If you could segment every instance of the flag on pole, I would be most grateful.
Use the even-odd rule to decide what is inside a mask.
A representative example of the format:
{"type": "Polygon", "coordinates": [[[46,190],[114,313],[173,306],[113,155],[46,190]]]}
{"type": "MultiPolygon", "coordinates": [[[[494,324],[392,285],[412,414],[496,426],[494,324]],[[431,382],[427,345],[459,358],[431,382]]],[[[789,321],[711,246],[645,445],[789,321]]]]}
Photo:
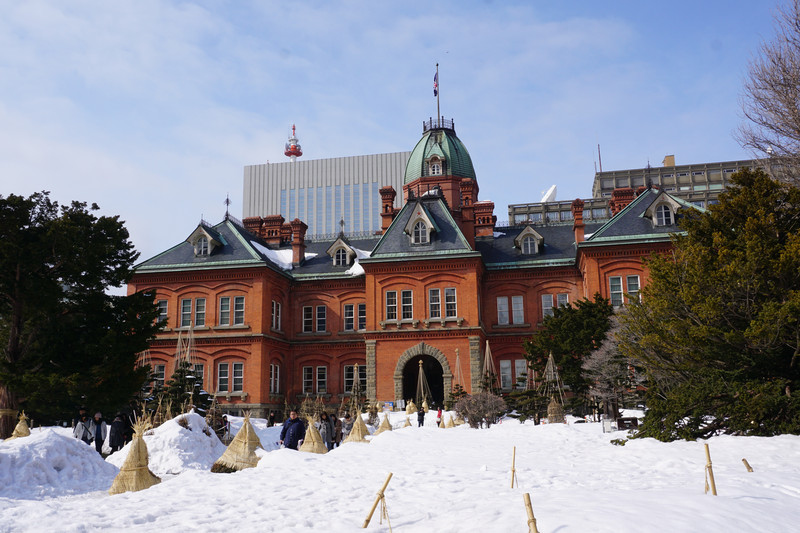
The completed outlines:
{"type": "Polygon", "coordinates": [[[438,96],[438,72],[436,72],[434,76],[433,90],[434,96],[438,96]]]}

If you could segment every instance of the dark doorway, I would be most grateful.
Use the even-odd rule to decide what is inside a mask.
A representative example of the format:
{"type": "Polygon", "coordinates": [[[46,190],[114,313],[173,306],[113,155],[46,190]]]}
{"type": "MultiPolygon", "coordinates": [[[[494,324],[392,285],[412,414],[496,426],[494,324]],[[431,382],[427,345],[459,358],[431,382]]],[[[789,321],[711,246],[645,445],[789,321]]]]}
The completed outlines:
{"type": "Polygon", "coordinates": [[[433,402],[438,405],[443,405],[444,401],[443,369],[438,360],[431,356],[427,355],[421,355],[413,358],[406,364],[403,370],[403,398],[406,400],[413,399],[416,403],[416,395],[419,372],[419,360],[423,362],[422,367],[432,394],[433,402]]]}

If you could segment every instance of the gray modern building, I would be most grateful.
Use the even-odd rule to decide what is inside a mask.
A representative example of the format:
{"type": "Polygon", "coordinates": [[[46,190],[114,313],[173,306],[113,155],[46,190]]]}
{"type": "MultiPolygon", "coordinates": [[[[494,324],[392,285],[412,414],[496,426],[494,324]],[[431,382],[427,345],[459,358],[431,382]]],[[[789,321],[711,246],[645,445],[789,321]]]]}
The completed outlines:
{"type": "MultiPolygon", "coordinates": [[[[744,167],[755,168],[764,166],[760,160],[748,160],[676,165],[674,155],[664,157],[662,166],[597,172],[594,178],[591,198],[585,199],[584,220],[601,220],[610,218],[609,202],[615,189],[630,188],[636,191],[639,187],[656,186],[676,197],[700,207],[715,203],[720,192],[726,188],[731,175],[744,167]]],[[[517,204],[508,205],[509,223],[513,225],[526,222],[543,223],[554,223],[573,219],[570,209],[571,201],[517,204]]]]}
{"type": "MultiPolygon", "coordinates": [[[[243,206],[243,218],[281,214],[287,221],[298,218],[308,225],[308,238],[337,234],[342,229],[346,235],[365,235],[381,230],[380,210],[381,206],[380,187],[391,186],[398,192],[402,191],[406,164],[411,152],[392,153],[335,158],[251,165],[244,167],[243,206]],[[342,220],[345,226],[339,227],[342,220]]],[[[398,207],[403,194],[398,194],[395,206],[398,207]]]]}

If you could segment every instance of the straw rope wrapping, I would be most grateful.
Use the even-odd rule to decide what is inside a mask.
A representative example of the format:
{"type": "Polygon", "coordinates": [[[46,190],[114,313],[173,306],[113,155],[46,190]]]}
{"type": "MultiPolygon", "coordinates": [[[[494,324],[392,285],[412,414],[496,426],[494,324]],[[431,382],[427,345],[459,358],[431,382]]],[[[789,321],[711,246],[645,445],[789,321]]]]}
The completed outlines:
{"type": "Polygon", "coordinates": [[[389,416],[388,413],[387,413],[380,425],[378,429],[375,431],[374,435],[377,435],[383,432],[388,431],[392,431],[392,426],[389,420],[389,416]]]}
{"type": "Polygon", "coordinates": [[[25,437],[30,435],[30,430],[26,422],[28,419],[23,410],[19,415],[19,420],[11,436],[6,440],[9,441],[18,438],[25,437]]]}
{"type": "Polygon", "coordinates": [[[381,508],[380,510],[379,525],[382,525],[383,519],[385,518],[387,522],[389,528],[389,532],[392,533],[392,529],[388,514],[388,510],[386,504],[385,496],[381,494],[380,503],[381,508]]]}
{"type": "Polygon", "coordinates": [[[149,417],[144,417],[136,420],[133,427],[135,433],[127,456],[109,491],[111,495],[132,491],[141,491],[161,482],[160,478],[151,472],[148,465],[149,461],[147,446],[143,439],[143,434],[152,426],[149,417]]]}
{"type": "Polygon", "coordinates": [[[320,454],[324,454],[328,452],[328,450],[318,430],[314,424],[312,419],[308,418],[308,426],[303,443],[298,449],[297,451],[320,454]]]}
{"type": "Polygon", "coordinates": [[[218,473],[230,473],[248,468],[254,468],[260,459],[255,453],[256,448],[263,448],[259,438],[250,422],[250,412],[245,414],[243,425],[221,457],[212,465],[211,472],[218,473]]]}
{"type": "Polygon", "coordinates": [[[369,435],[369,431],[360,414],[356,414],[354,423],[353,427],[348,436],[344,441],[345,443],[352,442],[357,442],[366,443],[370,442],[364,437],[369,435]]]}

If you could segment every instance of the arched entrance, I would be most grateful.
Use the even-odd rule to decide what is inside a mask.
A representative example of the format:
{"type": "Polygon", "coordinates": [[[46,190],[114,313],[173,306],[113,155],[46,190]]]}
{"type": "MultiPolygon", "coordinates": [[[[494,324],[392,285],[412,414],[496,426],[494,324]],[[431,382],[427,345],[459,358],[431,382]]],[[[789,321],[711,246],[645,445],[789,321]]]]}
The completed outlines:
{"type": "Polygon", "coordinates": [[[441,364],[433,357],[429,355],[421,355],[413,358],[406,364],[403,370],[403,378],[402,382],[404,398],[417,400],[416,396],[417,392],[419,378],[420,366],[419,362],[422,361],[422,369],[431,393],[433,403],[437,405],[443,405],[444,397],[443,369],[441,364]]]}
{"type": "Polygon", "coordinates": [[[423,370],[426,375],[435,402],[442,403],[451,390],[453,375],[447,359],[441,351],[422,342],[406,350],[398,359],[394,375],[395,401],[415,398],[419,367],[419,361],[423,361],[423,370]]]}

